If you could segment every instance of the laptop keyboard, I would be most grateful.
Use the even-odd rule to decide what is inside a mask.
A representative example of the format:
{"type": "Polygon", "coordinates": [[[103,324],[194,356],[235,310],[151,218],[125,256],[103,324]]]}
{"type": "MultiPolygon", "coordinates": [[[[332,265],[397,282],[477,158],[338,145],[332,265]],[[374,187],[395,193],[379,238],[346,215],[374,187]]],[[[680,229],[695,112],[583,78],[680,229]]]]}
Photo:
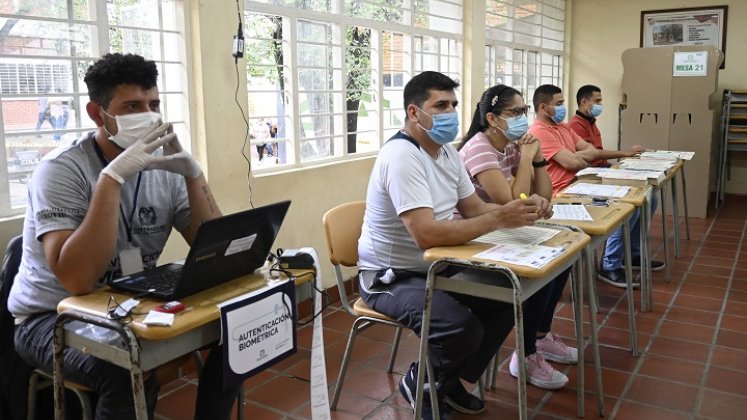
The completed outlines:
{"type": "Polygon", "coordinates": [[[175,289],[181,275],[181,269],[174,270],[171,270],[149,274],[147,278],[143,279],[138,282],[138,287],[144,290],[150,290],[152,289],[159,293],[168,294],[172,293],[175,289]]]}

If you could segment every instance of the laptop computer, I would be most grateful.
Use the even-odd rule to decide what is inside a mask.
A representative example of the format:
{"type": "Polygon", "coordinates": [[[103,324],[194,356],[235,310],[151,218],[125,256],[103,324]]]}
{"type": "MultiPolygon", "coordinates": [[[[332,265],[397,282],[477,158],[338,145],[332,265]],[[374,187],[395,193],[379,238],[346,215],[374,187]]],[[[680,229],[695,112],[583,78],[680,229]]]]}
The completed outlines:
{"type": "Polygon", "coordinates": [[[119,278],[110,280],[108,284],[114,289],[165,300],[176,300],[199,292],[252,272],[264,264],[290,205],[290,201],[284,201],[266,206],[240,212],[207,221],[200,225],[192,246],[183,264],[171,263],[119,278]]]}

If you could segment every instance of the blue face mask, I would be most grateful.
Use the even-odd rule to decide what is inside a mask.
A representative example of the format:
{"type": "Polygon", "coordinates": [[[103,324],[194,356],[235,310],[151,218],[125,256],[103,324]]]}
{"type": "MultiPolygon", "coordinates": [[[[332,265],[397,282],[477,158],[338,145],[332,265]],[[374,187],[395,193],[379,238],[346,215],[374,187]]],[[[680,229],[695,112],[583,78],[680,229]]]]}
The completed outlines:
{"type": "Polygon", "coordinates": [[[457,136],[459,129],[459,123],[458,114],[454,112],[431,115],[419,108],[417,108],[422,112],[432,118],[433,122],[433,127],[430,129],[425,129],[422,125],[418,124],[426,133],[431,140],[440,145],[444,145],[453,141],[457,136]]]}
{"type": "Polygon", "coordinates": [[[597,117],[602,114],[603,106],[600,104],[593,104],[592,107],[591,112],[590,112],[592,117],[596,118],[597,117]]]}
{"type": "Polygon", "coordinates": [[[564,105],[556,105],[558,106],[554,106],[555,110],[555,115],[550,118],[556,123],[559,123],[563,121],[566,115],[566,106],[564,105]]]}
{"type": "Polygon", "coordinates": [[[516,141],[528,132],[528,119],[526,115],[521,115],[521,116],[509,118],[498,117],[506,121],[508,126],[506,130],[503,130],[497,127],[496,128],[504,133],[507,138],[512,141],[516,141]]]}

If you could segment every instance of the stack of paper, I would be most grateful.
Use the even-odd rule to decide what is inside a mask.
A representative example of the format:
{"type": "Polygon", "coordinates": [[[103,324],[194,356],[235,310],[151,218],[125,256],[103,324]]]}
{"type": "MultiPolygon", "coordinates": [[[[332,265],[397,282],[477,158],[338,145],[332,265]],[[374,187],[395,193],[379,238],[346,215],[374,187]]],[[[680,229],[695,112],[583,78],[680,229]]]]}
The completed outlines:
{"type": "Polygon", "coordinates": [[[648,185],[646,184],[658,185],[662,182],[666,174],[662,171],[617,169],[613,168],[586,168],[576,173],[577,177],[582,180],[602,180],[603,183],[621,185],[648,185]]]}
{"type": "Polygon", "coordinates": [[[546,241],[558,234],[559,230],[532,226],[523,226],[525,227],[499,229],[481,236],[474,240],[480,242],[496,244],[536,245],[546,241]]]}
{"type": "Polygon", "coordinates": [[[538,245],[499,244],[487,250],[474,255],[477,258],[502,262],[518,265],[528,266],[537,269],[539,269],[563,253],[563,247],[551,247],[538,245]]]}
{"type": "Polygon", "coordinates": [[[589,213],[584,205],[578,204],[553,204],[553,210],[554,214],[550,220],[566,220],[589,221],[593,221],[592,217],[589,213]]]}
{"type": "Polygon", "coordinates": [[[675,159],[691,160],[694,156],[694,152],[678,151],[654,150],[656,151],[647,151],[639,155],[643,158],[664,159],[670,160],[675,159]]]}
{"type": "Polygon", "coordinates": [[[625,159],[620,162],[620,167],[623,169],[633,170],[656,171],[667,172],[675,165],[675,161],[645,158],[643,159],[625,159]]]}
{"type": "Polygon", "coordinates": [[[613,198],[620,198],[625,196],[629,191],[631,186],[613,185],[599,184],[581,183],[577,183],[562,191],[564,193],[594,197],[613,198]]]}

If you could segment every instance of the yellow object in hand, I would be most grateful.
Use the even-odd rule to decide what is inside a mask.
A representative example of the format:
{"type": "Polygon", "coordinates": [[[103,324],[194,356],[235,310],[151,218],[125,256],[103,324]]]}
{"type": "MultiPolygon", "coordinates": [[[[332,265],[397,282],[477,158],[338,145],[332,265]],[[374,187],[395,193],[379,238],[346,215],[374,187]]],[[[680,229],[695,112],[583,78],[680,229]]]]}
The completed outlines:
{"type": "Polygon", "coordinates": [[[527,198],[528,200],[528,196],[524,193],[520,193],[520,199],[526,200],[527,198]]]}

